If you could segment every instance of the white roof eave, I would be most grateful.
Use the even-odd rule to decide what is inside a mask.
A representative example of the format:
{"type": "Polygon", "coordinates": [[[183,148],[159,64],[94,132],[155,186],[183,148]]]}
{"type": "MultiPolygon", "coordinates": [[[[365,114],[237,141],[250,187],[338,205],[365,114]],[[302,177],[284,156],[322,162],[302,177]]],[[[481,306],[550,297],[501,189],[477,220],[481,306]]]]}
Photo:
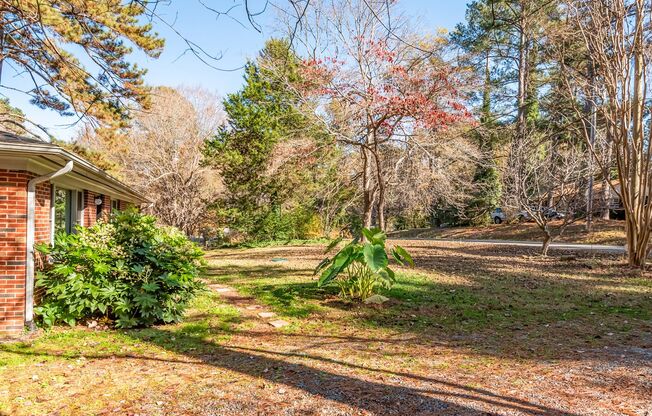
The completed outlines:
{"type": "Polygon", "coordinates": [[[98,181],[104,187],[112,188],[116,194],[121,196],[129,202],[148,202],[147,199],[141,196],[127,185],[118,180],[84,159],[60,147],[51,144],[13,143],[0,142],[0,155],[5,155],[14,158],[25,158],[32,159],[41,157],[47,161],[37,164],[47,166],[53,162],[46,156],[60,157],[63,162],[72,160],[74,164],[73,172],[79,173],[88,178],[98,181]]]}

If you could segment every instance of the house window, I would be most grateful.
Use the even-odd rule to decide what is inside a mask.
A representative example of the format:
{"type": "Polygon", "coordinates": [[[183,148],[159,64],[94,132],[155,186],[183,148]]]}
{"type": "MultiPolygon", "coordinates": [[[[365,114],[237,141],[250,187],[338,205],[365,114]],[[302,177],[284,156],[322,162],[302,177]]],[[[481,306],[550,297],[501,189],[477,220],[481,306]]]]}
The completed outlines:
{"type": "Polygon", "coordinates": [[[64,232],[69,234],[75,232],[76,225],[82,225],[84,204],[83,203],[83,193],[75,190],[59,188],[54,187],[54,209],[53,224],[54,234],[64,232]]]}
{"type": "Polygon", "coordinates": [[[120,209],[120,200],[114,199],[112,199],[111,204],[112,211],[119,211],[120,209]]]}
{"type": "Polygon", "coordinates": [[[80,226],[84,226],[84,212],[85,206],[84,202],[85,200],[85,196],[84,191],[77,191],[76,193],[77,197],[76,212],[77,213],[76,218],[76,224],[80,226]]]}
{"type": "Polygon", "coordinates": [[[55,234],[63,232],[70,233],[71,231],[70,211],[71,199],[71,191],[63,189],[56,188],[54,194],[54,206],[55,210],[54,219],[54,230],[55,234]]]}
{"type": "Polygon", "coordinates": [[[82,224],[83,212],[83,193],[78,191],[60,188],[55,187],[54,194],[54,203],[53,230],[55,234],[60,232],[71,233],[75,232],[75,227],[82,224]]]}

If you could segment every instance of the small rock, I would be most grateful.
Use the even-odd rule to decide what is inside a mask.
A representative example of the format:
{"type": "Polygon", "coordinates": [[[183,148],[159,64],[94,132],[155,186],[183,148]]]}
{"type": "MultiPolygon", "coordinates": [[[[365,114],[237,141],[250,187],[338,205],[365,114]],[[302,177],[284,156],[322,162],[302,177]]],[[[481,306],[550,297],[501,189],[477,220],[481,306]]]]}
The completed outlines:
{"type": "Polygon", "coordinates": [[[256,310],[261,308],[261,306],[257,305],[252,305],[248,306],[244,309],[251,310],[256,310]]]}
{"type": "Polygon", "coordinates": [[[285,394],[286,392],[286,390],[282,388],[278,390],[278,393],[281,394],[285,394]]]}
{"type": "Polygon", "coordinates": [[[276,314],[272,312],[262,312],[258,313],[258,315],[260,318],[265,318],[263,319],[271,318],[276,316],[276,314]]]}
{"type": "Polygon", "coordinates": [[[92,328],[96,328],[98,324],[97,321],[93,320],[94,321],[90,321],[87,326],[92,329],[92,328]]]}
{"type": "Polygon", "coordinates": [[[276,328],[280,328],[289,325],[289,323],[283,320],[273,320],[275,321],[270,321],[269,324],[276,328]]]}
{"type": "Polygon", "coordinates": [[[375,304],[379,305],[389,300],[388,298],[381,295],[376,294],[364,300],[365,305],[366,304],[375,304]]]}
{"type": "Polygon", "coordinates": [[[165,403],[162,401],[157,401],[156,404],[157,406],[161,406],[165,403]]]}
{"type": "Polygon", "coordinates": [[[31,379],[33,380],[31,381],[37,381],[39,380],[39,376],[37,375],[32,375],[31,379]]]}
{"type": "Polygon", "coordinates": [[[230,288],[222,287],[220,288],[213,289],[217,292],[222,293],[231,291],[231,289],[230,288]]]}

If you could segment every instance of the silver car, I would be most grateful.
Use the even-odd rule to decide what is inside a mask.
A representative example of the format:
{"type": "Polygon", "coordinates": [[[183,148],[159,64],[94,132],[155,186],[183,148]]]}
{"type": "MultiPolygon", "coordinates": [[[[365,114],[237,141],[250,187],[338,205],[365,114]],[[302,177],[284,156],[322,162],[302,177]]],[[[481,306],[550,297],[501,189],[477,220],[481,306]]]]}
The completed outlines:
{"type": "Polygon", "coordinates": [[[498,207],[497,207],[490,213],[493,223],[498,224],[500,224],[505,221],[507,217],[502,208],[498,207]]]}

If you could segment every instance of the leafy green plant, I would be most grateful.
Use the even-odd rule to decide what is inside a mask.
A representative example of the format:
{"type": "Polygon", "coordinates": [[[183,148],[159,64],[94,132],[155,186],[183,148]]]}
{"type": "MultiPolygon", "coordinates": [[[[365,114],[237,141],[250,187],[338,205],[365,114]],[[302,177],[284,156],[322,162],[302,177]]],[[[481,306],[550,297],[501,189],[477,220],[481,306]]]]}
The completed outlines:
{"type": "Polygon", "coordinates": [[[45,325],[50,326],[63,322],[72,325],[81,320],[93,318],[107,318],[115,321],[116,327],[127,328],[180,321],[188,303],[203,285],[197,278],[203,265],[202,251],[175,228],[157,226],[153,217],[140,214],[135,209],[115,213],[109,222],[99,222],[90,228],[79,228],[75,234],[58,234],[52,247],[43,243],[36,248],[50,257],[52,264],[38,274],[37,286],[44,288],[44,295],[35,311],[45,325]]]}
{"type": "MultiPolygon", "coordinates": [[[[387,236],[378,228],[367,229],[363,227],[362,232],[365,241],[361,242],[360,239],[356,239],[346,245],[331,258],[324,259],[316,268],[315,274],[322,272],[317,285],[321,286],[334,282],[339,286],[341,296],[353,299],[366,299],[375,293],[380,288],[389,289],[395,282],[395,272],[389,268],[389,261],[385,245],[387,236]]],[[[397,245],[391,249],[391,254],[400,265],[408,264],[413,267],[414,263],[409,253],[403,248],[397,245]]],[[[331,252],[343,239],[339,238],[330,243],[325,253],[331,252]]]]}

